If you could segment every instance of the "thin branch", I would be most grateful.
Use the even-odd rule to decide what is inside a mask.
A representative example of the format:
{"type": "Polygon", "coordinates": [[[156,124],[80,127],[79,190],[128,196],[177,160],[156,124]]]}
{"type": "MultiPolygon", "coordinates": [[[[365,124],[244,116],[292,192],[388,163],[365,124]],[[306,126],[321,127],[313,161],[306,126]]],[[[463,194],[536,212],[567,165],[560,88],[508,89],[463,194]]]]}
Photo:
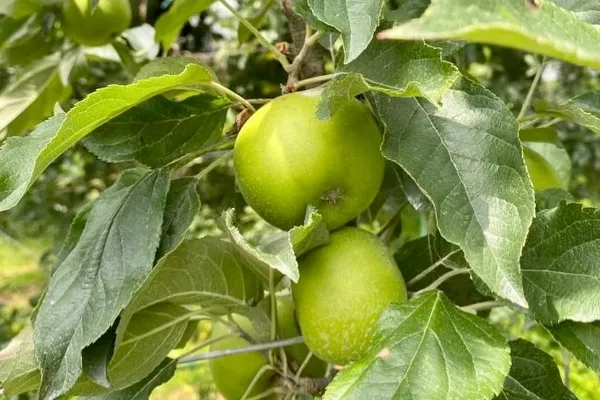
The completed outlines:
{"type": "Polygon", "coordinates": [[[286,71],[289,71],[290,65],[285,55],[282,53],[261,34],[248,20],[244,17],[232,6],[225,0],[219,0],[239,21],[241,23],[257,38],[259,42],[267,48],[273,53],[275,57],[286,71]]]}
{"type": "Polygon", "coordinates": [[[311,85],[317,83],[325,82],[331,80],[337,76],[339,74],[335,73],[331,74],[323,75],[298,81],[297,82],[293,84],[292,92],[293,91],[301,87],[303,87],[311,85]]]}
{"type": "Polygon", "coordinates": [[[233,336],[228,334],[227,335],[223,335],[218,337],[207,340],[189,350],[178,357],[175,359],[178,360],[178,361],[204,348],[205,347],[209,346],[222,340],[229,337],[233,336]]]}
{"type": "Polygon", "coordinates": [[[495,308],[502,307],[503,305],[502,303],[494,300],[490,301],[486,301],[469,305],[468,306],[460,307],[461,310],[474,314],[475,314],[479,311],[484,311],[489,310],[495,308]]]}
{"type": "Polygon", "coordinates": [[[228,151],[224,154],[213,161],[213,162],[203,169],[195,176],[198,181],[202,179],[207,176],[210,172],[216,168],[228,159],[233,154],[232,150],[228,151]]]}
{"type": "MultiPolygon", "coordinates": [[[[278,324],[277,317],[277,300],[275,294],[275,273],[273,268],[269,268],[269,286],[271,322],[271,340],[274,341],[277,337],[277,328],[278,324]]],[[[276,360],[276,356],[275,352],[271,351],[269,359],[271,364],[274,365],[276,360]]]]}
{"type": "Polygon", "coordinates": [[[415,296],[423,293],[429,291],[433,290],[439,287],[441,284],[455,276],[462,274],[470,273],[470,268],[462,268],[458,269],[452,270],[447,273],[443,275],[428,286],[420,290],[414,294],[415,296]]]}
{"type": "Polygon", "coordinates": [[[525,115],[533,97],[533,95],[539,83],[541,77],[545,68],[545,64],[546,58],[544,57],[538,69],[530,87],[526,97],[517,118],[518,120],[522,120],[525,115]]]}
{"type": "Polygon", "coordinates": [[[233,91],[222,85],[216,82],[212,81],[205,86],[207,86],[229,98],[236,101],[240,103],[253,112],[256,111],[255,107],[249,102],[241,96],[233,91]]]}
{"type": "Polygon", "coordinates": [[[285,339],[272,342],[264,343],[230,349],[226,349],[210,352],[203,354],[182,358],[179,362],[180,364],[201,361],[251,352],[260,351],[266,351],[278,348],[290,346],[302,343],[304,342],[304,338],[300,336],[297,337],[285,339]]]}
{"type": "Polygon", "coordinates": [[[310,361],[313,355],[312,351],[309,351],[307,355],[298,369],[295,376],[295,380],[298,380],[300,377],[302,373],[310,361]]]}
{"type": "Polygon", "coordinates": [[[319,32],[312,34],[308,26],[306,28],[306,34],[304,42],[300,50],[297,55],[294,59],[289,69],[289,75],[288,80],[286,86],[289,88],[296,87],[294,86],[298,81],[302,65],[308,55],[310,50],[319,40],[323,33],[319,32]]]}
{"type": "Polygon", "coordinates": [[[460,248],[449,253],[445,256],[434,263],[416,276],[407,283],[407,286],[410,287],[417,283],[440,266],[444,264],[448,259],[459,252],[460,252],[460,248]]]}
{"type": "MultiPolygon", "coordinates": [[[[277,372],[276,368],[275,368],[271,365],[266,365],[257,371],[257,372],[253,378],[253,379],[246,389],[241,399],[242,400],[247,400],[251,394],[254,387],[262,376],[268,371],[273,371],[277,372]]],[[[251,397],[254,398],[255,396],[251,397]]]]}

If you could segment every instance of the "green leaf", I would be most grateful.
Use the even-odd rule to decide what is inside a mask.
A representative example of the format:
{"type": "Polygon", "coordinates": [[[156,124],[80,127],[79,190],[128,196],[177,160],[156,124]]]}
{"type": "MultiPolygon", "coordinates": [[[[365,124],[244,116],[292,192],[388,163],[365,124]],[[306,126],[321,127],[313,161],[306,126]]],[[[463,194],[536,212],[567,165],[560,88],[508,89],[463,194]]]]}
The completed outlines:
{"type": "Polygon", "coordinates": [[[441,97],[456,81],[460,75],[456,67],[450,63],[442,60],[441,50],[423,43],[405,42],[385,42],[374,40],[369,46],[356,60],[339,68],[339,72],[354,72],[353,74],[337,76],[326,89],[323,95],[324,101],[320,106],[318,114],[323,119],[326,115],[325,110],[329,109],[331,114],[337,102],[353,97],[368,90],[373,90],[383,92],[391,96],[410,97],[418,96],[423,97],[434,103],[438,103],[441,97]]]}
{"type": "Polygon", "coordinates": [[[17,336],[13,338],[5,348],[0,351],[0,387],[4,388],[5,394],[9,396],[38,389],[40,380],[40,375],[37,361],[35,357],[33,342],[33,332],[30,326],[20,332],[17,336]]]}
{"type": "MultiPolygon", "coordinates": [[[[434,270],[408,287],[413,293],[425,288],[438,278],[453,269],[464,268],[468,267],[461,250],[456,246],[444,240],[439,234],[426,236],[406,243],[393,255],[407,283],[425,271],[435,266],[434,270]]],[[[479,293],[468,274],[462,274],[453,277],[438,287],[455,305],[464,306],[491,299],[479,293]]]]}
{"type": "Polygon", "coordinates": [[[574,355],[578,359],[590,368],[599,373],[600,373],[600,321],[585,323],[570,321],[565,321],[558,324],[546,327],[551,334],[557,341],[574,355]]]}
{"type": "Polygon", "coordinates": [[[557,208],[540,212],[533,221],[521,260],[521,267],[526,298],[529,302],[532,315],[537,319],[547,323],[554,323],[568,319],[584,322],[600,319],[600,258],[596,256],[600,253],[600,210],[584,207],[575,203],[569,204],[563,203],[557,208]]]}
{"type": "Polygon", "coordinates": [[[178,247],[185,237],[186,232],[193,221],[200,208],[200,199],[197,192],[198,179],[194,178],[181,178],[171,182],[170,189],[168,194],[163,223],[161,243],[157,252],[157,259],[165,255],[170,251],[178,247]]]}
{"type": "Polygon", "coordinates": [[[174,376],[177,365],[175,360],[165,359],[155,370],[144,379],[136,384],[127,388],[102,395],[90,397],[82,397],[81,400],[145,400],[149,399],[151,393],[155,388],[168,381],[174,376]]]}
{"type": "Polygon", "coordinates": [[[110,388],[111,385],[108,378],[108,364],[113,352],[115,338],[116,336],[116,326],[113,325],[98,339],[93,343],[82,350],[83,372],[87,378],[96,384],[105,388],[110,388]]]}
{"type": "Polygon", "coordinates": [[[191,17],[207,9],[215,0],[174,0],[170,8],[158,18],[155,24],[156,33],[155,34],[155,41],[161,44],[165,51],[169,49],[176,40],[180,32],[183,27],[191,17]]]}
{"type": "Polygon", "coordinates": [[[345,64],[357,58],[368,46],[378,25],[384,2],[383,0],[308,0],[309,7],[314,15],[325,24],[333,27],[341,33],[343,39],[345,64]]]}
{"type": "Polygon", "coordinates": [[[262,286],[258,279],[245,265],[234,244],[210,237],[186,241],[176,249],[163,258],[152,271],[123,313],[117,329],[117,338],[114,355],[109,366],[109,375],[111,383],[117,388],[128,386],[142,379],[160,363],[179,343],[192,316],[215,316],[236,313],[245,314],[249,312],[250,306],[258,303],[262,296],[262,286]],[[184,305],[196,307],[191,311],[187,310],[184,305]]]}
{"type": "Polygon", "coordinates": [[[125,171],[117,182],[100,196],[91,210],[83,232],[78,243],[55,271],[37,315],[35,325],[35,349],[42,371],[42,384],[40,390],[40,400],[53,399],[69,390],[77,380],[82,370],[82,349],[95,341],[111,326],[120,312],[146,277],[152,266],[159,239],[168,188],[168,172],[164,170],[149,172],[139,169],[125,171]]]}
{"type": "Polygon", "coordinates": [[[477,275],[497,294],[517,304],[525,306],[519,263],[521,252],[534,212],[534,195],[524,162],[515,119],[503,103],[489,91],[465,79],[461,79],[454,88],[443,95],[440,109],[422,99],[402,99],[376,95],[376,109],[387,128],[382,149],[384,156],[402,167],[411,177],[434,205],[440,233],[447,240],[461,247],[469,264],[477,275]]]}
{"type": "Polygon", "coordinates": [[[535,196],[536,198],[536,212],[557,207],[563,202],[571,203],[575,201],[574,197],[566,190],[558,189],[550,189],[540,192],[536,192],[535,196]]]}
{"type": "Polygon", "coordinates": [[[50,269],[50,274],[52,275],[56,269],[67,257],[72,251],[77,244],[84,230],[93,203],[87,203],[77,214],[71,223],[69,230],[65,239],[63,242],[54,262],[50,269]]]}
{"type": "Polygon", "coordinates": [[[551,0],[558,6],[572,11],[582,20],[588,23],[596,25],[600,25],[600,4],[595,0],[551,0]]]}
{"type": "Polygon", "coordinates": [[[110,85],[91,94],[77,104],[64,117],[57,117],[35,129],[41,133],[23,138],[19,141],[7,141],[0,151],[0,212],[15,206],[35,179],[45,170],[48,165],[68,149],[95,129],[108,121],[140,103],[156,95],[181,86],[194,85],[210,82],[213,76],[209,69],[198,64],[188,64],[179,75],[165,75],[141,80],[129,85],[110,85]]]}
{"type": "Polygon", "coordinates": [[[201,305],[204,312],[220,315],[236,312],[243,313],[247,306],[258,303],[262,295],[262,287],[256,276],[246,267],[235,244],[211,237],[206,238],[185,241],[176,249],[159,261],[127,307],[120,322],[118,331],[120,340],[124,332],[124,327],[127,323],[127,317],[145,308],[164,302],[180,305],[201,305]]]}
{"type": "Polygon", "coordinates": [[[316,30],[326,32],[337,31],[333,27],[319,20],[313,13],[309,5],[309,0],[291,0],[293,11],[303,19],[308,25],[316,30]]]}
{"type": "Polygon", "coordinates": [[[589,92],[571,99],[564,103],[555,105],[542,100],[535,103],[535,108],[537,112],[546,115],[568,119],[589,129],[596,134],[600,134],[600,92],[589,92]]]}
{"type": "Polygon", "coordinates": [[[388,10],[384,13],[384,17],[386,20],[398,22],[404,22],[421,16],[426,9],[430,4],[430,0],[404,0],[399,3],[397,8],[393,10],[388,10]]]}
{"type": "Polygon", "coordinates": [[[506,379],[502,393],[497,399],[500,400],[576,400],[577,398],[563,385],[559,371],[553,358],[548,354],[543,351],[538,349],[531,343],[521,339],[510,342],[512,364],[510,370],[509,374],[506,379]]]}
{"type": "Polygon", "coordinates": [[[534,186],[535,190],[540,191],[552,188],[557,188],[568,189],[571,176],[571,163],[569,155],[557,138],[557,133],[555,129],[551,128],[533,128],[519,131],[523,147],[524,156],[527,167],[534,186]]]}
{"type": "Polygon", "coordinates": [[[341,370],[327,389],[323,400],[384,399],[414,399],[481,400],[490,399],[501,391],[504,380],[509,371],[510,359],[509,347],[501,334],[485,320],[459,310],[441,292],[431,292],[403,303],[394,303],[384,312],[375,331],[373,343],[367,356],[341,370]]]}
{"type": "Polygon", "coordinates": [[[313,207],[308,207],[304,226],[292,228],[289,232],[279,236],[265,247],[259,248],[250,245],[243,237],[234,224],[234,209],[229,209],[223,213],[222,222],[222,228],[237,247],[240,254],[244,259],[249,267],[253,269],[256,274],[262,278],[264,282],[268,282],[270,269],[275,269],[289,278],[296,283],[299,275],[296,257],[317,246],[327,243],[329,237],[322,218],[313,207]]]}
{"type": "Polygon", "coordinates": [[[51,115],[57,101],[61,101],[68,91],[60,76],[60,68],[61,60],[60,55],[56,53],[31,64],[20,71],[0,94],[0,131],[11,126],[10,133],[23,133],[24,130],[36,125],[41,120],[51,115]]]}
{"type": "Polygon", "coordinates": [[[3,0],[0,4],[0,15],[6,15],[14,19],[19,19],[28,16],[37,12],[40,10],[41,6],[40,2],[37,0],[3,0]]]}
{"type": "Polygon", "coordinates": [[[176,347],[186,330],[190,316],[199,314],[165,301],[143,309],[135,313],[128,321],[125,331],[119,331],[118,344],[109,365],[108,371],[110,383],[114,389],[121,389],[133,385],[146,377],[157,367],[170,351],[176,347]]]}
{"type": "Polygon", "coordinates": [[[159,167],[167,164],[216,141],[221,135],[225,121],[227,110],[231,103],[226,99],[202,93],[180,102],[171,101],[161,96],[154,97],[130,109],[96,129],[84,141],[85,146],[100,159],[110,162],[118,162],[136,160],[151,167],[159,167]]]}
{"type": "Polygon", "coordinates": [[[427,39],[454,39],[493,44],[515,48],[542,54],[584,66],[600,69],[600,30],[581,20],[572,12],[559,7],[551,1],[539,1],[539,6],[533,6],[531,1],[519,0],[482,0],[474,2],[470,0],[435,0],[421,18],[379,33],[378,37],[382,39],[402,39],[406,40],[427,39]]]}

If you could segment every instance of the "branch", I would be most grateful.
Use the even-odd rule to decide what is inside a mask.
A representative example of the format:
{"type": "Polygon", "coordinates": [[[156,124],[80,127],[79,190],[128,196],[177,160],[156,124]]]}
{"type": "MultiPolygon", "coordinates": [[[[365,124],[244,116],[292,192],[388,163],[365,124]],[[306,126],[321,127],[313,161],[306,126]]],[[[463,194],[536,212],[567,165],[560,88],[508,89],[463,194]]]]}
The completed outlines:
{"type": "Polygon", "coordinates": [[[177,362],[180,364],[188,363],[212,359],[257,351],[263,351],[290,346],[302,343],[304,343],[304,338],[300,336],[298,337],[280,340],[266,343],[262,343],[248,346],[230,349],[226,349],[215,351],[193,356],[183,357],[177,362]]]}
{"type": "Polygon", "coordinates": [[[460,252],[460,248],[449,253],[445,256],[434,263],[416,276],[407,283],[408,287],[412,286],[420,281],[430,273],[434,271],[438,267],[442,265],[451,257],[459,252],[460,252]]]}
{"type": "Polygon", "coordinates": [[[452,270],[443,275],[428,286],[420,290],[413,295],[416,296],[425,292],[433,290],[438,288],[441,284],[455,276],[462,274],[470,273],[470,268],[463,268],[459,269],[452,270]]]}
{"type": "Polygon", "coordinates": [[[468,312],[472,314],[476,314],[479,311],[484,311],[489,310],[495,308],[502,307],[503,305],[502,303],[494,300],[490,301],[488,301],[477,303],[462,307],[460,307],[460,309],[466,312],[468,312]]]}
{"type": "Polygon", "coordinates": [[[289,73],[288,80],[286,84],[286,88],[288,91],[292,91],[297,88],[296,84],[298,82],[303,64],[306,58],[309,54],[310,49],[316,44],[322,35],[322,32],[317,32],[312,35],[310,30],[307,25],[305,32],[305,38],[302,46],[300,50],[294,59],[289,69],[289,73]]]}
{"type": "Polygon", "coordinates": [[[546,58],[544,57],[537,71],[533,81],[530,87],[521,109],[518,115],[517,119],[522,120],[525,115],[530,104],[534,93],[537,87],[541,77],[545,68],[545,64],[546,58]]]}
{"type": "Polygon", "coordinates": [[[263,36],[249,21],[245,18],[232,6],[225,0],[219,0],[239,21],[241,23],[257,38],[259,42],[269,49],[274,55],[275,57],[286,71],[289,71],[290,65],[285,55],[282,53],[263,36]]]}

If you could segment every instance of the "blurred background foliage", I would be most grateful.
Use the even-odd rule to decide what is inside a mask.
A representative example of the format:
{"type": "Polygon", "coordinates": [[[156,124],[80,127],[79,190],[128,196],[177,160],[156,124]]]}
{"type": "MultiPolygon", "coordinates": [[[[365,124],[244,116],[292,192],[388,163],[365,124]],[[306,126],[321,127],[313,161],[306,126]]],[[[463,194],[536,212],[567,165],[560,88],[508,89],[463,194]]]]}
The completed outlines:
{"type": "MultiPolygon", "coordinates": [[[[57,51],[65,56],[76,50],[76,62],[68,83],[58,101],[62,109],[68,109],[91,92],[108,84],[128,82],[145,61],[167,54],[191,56],[211,66],[224,84],[247,98],[271,98],[279,95],[287,77],[279,64],[227,11],[217,3],[187,21],[171,49],[160,49],[154,42],[153,23],[172,6],[172,0],[131,0],[135,10],[133,28],[116,40],[115,46],[80,49],[63,36],[55,6],[50,5],[34,15],[17,20],[0,16],[0,90],[7,87],[13,78],[41,59],[57,51]]],[[[75,213],[113,183],[127,164],[107,164],[95,158],[82,146],[78,145],[64,155],[45,171],[18,206],[0,215],[0,348],[24,327],[44,285],[47,271],[75,213]]],[[[493,91],[517,114],[542,60],[533,55],[509,49],[467,43],[447,57],[466,73],[493,91]]],[[[251,241],[258,242],[269,227],[249,210],[235,187],[232,165],[226,164],[214,169],[198,187],[202,205],[189,234],[196,237],[218,234],[217,219],[222,211],[230,207],[236,208],[241,229],[251,241]]],[[[510,338],[524,337],[550,353],[556,360],[565,379],[579,398],[585,400],[600,399],[600,378],[560,349],[547,332],[521,315],[502,309],[493,311],[491,318],[510,338]]],[[[567,151],[573,165],[570,191],[576,200],[588,205],[600,206],[600,137],[575,124],[564,122],[556,125],[560,140],[567,151]]],[[[546,64],[536,96],[557,104],[585,91],[600,89],[598,71],[550,60],[546,64]]],[[[177,371],[175,378],[155,391],[152,399],[215,399],[207,366],[200,363],[186,365],[177,371]]],[[[243,1],[242,11],[266,37],[276,42],[289,42],[291,38],[286,17],[281,11],[278,0],[243,1]]],[[[432,216],[426,205],[416,210],[413,202],[402,211],[386,238],[396,247],[407,241],[429,234],[435,228],[432,216]]],[[[18,126],[27,128],[17,132],[9,126],[0,136],[23,134],[54,110],[54,104],[29,115],[18,126]]],[[[202,325],[188,346],[206,339],[210,325],[202,325]]],[[[384,203],[383,214],[394,215],[403,199],[396,199],[394,204],[384,203]]],[[[202,170],[212,159],[198,159],[189,172],[202,170]]],[[[367,229],[381,228],[369,215],[358,222],[370,224],[367,229]]],[[[233,123],[233,113],[228,119],[233,123]]]]}

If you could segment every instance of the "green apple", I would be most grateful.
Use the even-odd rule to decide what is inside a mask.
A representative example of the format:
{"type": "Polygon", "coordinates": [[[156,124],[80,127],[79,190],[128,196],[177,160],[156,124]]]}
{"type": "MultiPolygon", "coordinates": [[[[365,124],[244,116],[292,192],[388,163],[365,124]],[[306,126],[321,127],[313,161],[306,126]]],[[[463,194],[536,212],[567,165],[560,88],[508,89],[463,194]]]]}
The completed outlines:
{"type": "Polygon", "coordinates": [[[88,46],[99,46],[112,42],[113,36],[120,33],[129,27],[132,17],[132,12],[129,0],[99,0],[96,8],[92,9],[90,0],[67,0],[63,3],[62,12],[63,27],[67,36],[79,43],[88,46]]]}
{"type": "Polygon", "coordinates": [[[394,260],[388,253],[386,248],[375,235],[360,229],[348,227],[331,234],[329,243],[313,250],[299,259],[300,279],[292,288],[298,321],[307,346],[320,358],[335,364],[343,365],[361,358],[365,353],[371,341],[372,333],[381,314],[391,302],[406,300],[407,294],[405,284],[399,269],[394,260]]]}
{"type": "MultiPolygon", "coordinates": [[[[277,309],[279,334],[283,338],[292,338],[302,335],[298,327],[296,319],[293,300],[290,296],[281,296],[277,298],[277,309]]],[[[313,354],[300,375],[306,377],[324,377],[327,372],[327,368],[328,364],[314,355],[313,354]]],[[[296,367],[300,367],[305,360],[309,353],[308,347],[304,344],[298,344],[293,346],[289,346],[285,348],[286,355],[293,363],[296,367]]]]}
{"type": "Polygon", "coordinates": [[[349,101],[328,120],[319,120],[315,115],[321,97],[319,90],[289,94],[279,97],[260,108],[243,126],[236,141],[234,152],[234,161],[237,183],[247,203],[263,218],[272,225],[286,230],[303,223],[307,206],[316,206],[331,230],[341,227],[366,209],[378,193],[384,174],[384,160],[379,149],[382,138],[379,128],[367,107],[357,100],[349,101]]]}
{"type": "MultiPolygon", "coordinates": [[[[261,352],[250,352],[236,355],[223,357],[209,360],[209,365],[215,385],[226,400],[240,400],[252,382],[256,375],[264,366],[269,365],[265,354],[261,352]]],[[[211,346],[210,351],[229,349],[251,345],[245,338],[232,336],[219,341],[211,346]]],[[[271,382],[274,372],[270,370],[261,375],[249,395],[256,396],[271,388],[271,382]]],[[[255,333],[250,321],[241,315],[233,314],[233,318],[240,327],[252,337],[255,333]]],[[[222,323],[216,323],[213,329],[212,337],[217,338],[231,333],[229,327],[222,323]]]]}

